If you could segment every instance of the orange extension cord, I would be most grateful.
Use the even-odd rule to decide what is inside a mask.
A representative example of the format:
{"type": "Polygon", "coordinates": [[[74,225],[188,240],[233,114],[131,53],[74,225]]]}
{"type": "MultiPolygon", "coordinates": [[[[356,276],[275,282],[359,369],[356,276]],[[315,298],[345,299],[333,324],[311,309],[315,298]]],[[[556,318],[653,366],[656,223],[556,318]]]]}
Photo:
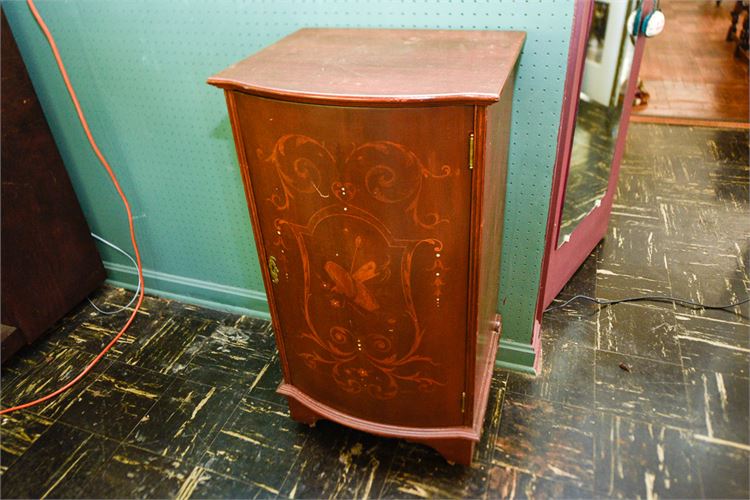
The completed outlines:
{"type": "MultiPolygon", "coordinates": [[[[85,133],[92,148],[99,160],[106,170],[126,209],[131,239],[137,264],[139,281],[143,286],[143,273],[140,255],[136,240],[132,215],[129,203],[112,169],[98,147],[93,137],[75,92],[71,84],[53,37],[44,21],[35,6],[33,0],[27,0],[28,6],[48,41],[64,81],[72,100],[85,133]]],[[[121,337],[134,320],[141,306],[144,296],[144,287],[141,286],[137,302],[128,320],[119,332],[95,358],[73,379],[62,387],[51,393],[32,401],[0,411],[0,415],[36,405],[55,397],[69,389],[86,375],[121,337]]]]}

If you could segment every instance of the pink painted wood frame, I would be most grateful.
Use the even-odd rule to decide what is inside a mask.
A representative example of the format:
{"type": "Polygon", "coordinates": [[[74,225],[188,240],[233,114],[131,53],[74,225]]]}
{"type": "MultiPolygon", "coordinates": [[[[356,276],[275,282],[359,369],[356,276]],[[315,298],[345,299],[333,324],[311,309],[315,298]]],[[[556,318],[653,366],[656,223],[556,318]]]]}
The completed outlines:
{"type": "MultiPolygon", "coordinates": [[[[553,176],[544,255],[536,313],[536,324],[540,325],[544,309],[548,306],[606,233],[619,174],[620,163],[623,155],[628,126],[638,79],[638,74],[646,40],[642,35],[636,39],[630,77],[627,86],[613,157],[607,191],[600,205],[578,223],[567,242],[557,245],[572,148],[581,82],[586,54],[587,43],[594,4],[593,0],[576,0],[562,110],[555,167],[553,176]]],[[[653,0],[643,0],[642,12],[650,12],[653,7],[653,0]]],[[[535,328],[533,344],[539,347],[539,328],[535,328]]]]}

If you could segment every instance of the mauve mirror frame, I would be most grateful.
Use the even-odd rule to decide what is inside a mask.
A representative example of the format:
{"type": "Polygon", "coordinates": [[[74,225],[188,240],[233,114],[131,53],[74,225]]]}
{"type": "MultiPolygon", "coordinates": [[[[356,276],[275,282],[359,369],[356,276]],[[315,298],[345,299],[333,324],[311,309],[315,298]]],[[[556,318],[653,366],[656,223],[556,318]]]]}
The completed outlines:
{"type": "MultiPolygon", "coordinates": [[[[537,354],[536,364],[540,363],[540,334],[542,314],[606,233],[609,221],[634,98],[640,65],[647,39],[643,36],[637,37],[635,45],[630,77],[627,85],[606,193],[598,206],[579,222],[571,234],[569,240],[558,247],[557,243],[571,157],[581,84],[594,5],[594,0],[576,0],[564,92],[555,165],[553,175],[544,253],[532,344],[537,354]]],[[[654,6],[653,0],[643,0],[641,7],[643,13],[651,12],[654,6]]]]}

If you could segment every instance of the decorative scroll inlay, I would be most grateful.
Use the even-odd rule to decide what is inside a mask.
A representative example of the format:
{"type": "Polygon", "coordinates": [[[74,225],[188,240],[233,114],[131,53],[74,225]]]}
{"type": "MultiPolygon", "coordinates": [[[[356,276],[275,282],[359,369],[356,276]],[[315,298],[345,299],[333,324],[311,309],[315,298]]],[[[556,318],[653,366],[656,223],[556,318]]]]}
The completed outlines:
{"type": "Polygon", "coordinates": [[[320,143],[309,137],[300,135],[285,135],[277,141],[271,154],[267,158],[259,148],[256,152],[258,158],[274,166],[280,178],[282,187],[282,194],[274,193],[270,196],[270,200],[279,210],[286,210],[295,192],[308,193],[318,192],[323,197],[329,196],[320,192],[318,187],[322,181],[322,171],[328,171],[335,162],[333,157],[327,149],[320,143]]]}
{"type": "Polygon", "coordinates": [[[281,179],[281,192],[271,194],[269,198],[277,209],[286,210],[296,193],[317,193],[323,198],[328,198],[330,194],[321,190],[321,186],[328,185],[334,196],[344,203],[353,203],[357,194],[357,187],[352,183],[334,179],[324,180],[324,176],[337,171],[350,172],[360,180],[366,191],[373,199],[386,204],[406,203],[404,210],[418,227],[428,229],[449,221],[436,212],[430,212],[419,216],[419,202],[424,179],[438,179],[459,174],[458,170],[444,164],[436,168],[428,168],[412,151],[400,144],[390,141],[374,141],[355,147],[347,157],[338,158],[330,152],[323,143],[304,135],[288,134],[278,139],[270,155],[266,155],[259,148],[256,153],[259,159],[273,166],[281,179]]]}
{"type": "Polygon", "coordinates": [[[353,148],[349,155],[332,154],[322,142],[302,135],[284,135],[276,142],[269,156],[258,150],[258,157],[277,172],[280,184],[267,198],[277,211],[272,242],[281,256],[279,266],[288,266],[287,253],[300,261],[303,282],[302,301],[305,328],[297,333],[310,342],[310,349],[295,353],[311,368],[329,367],[332,378],[340,389],[349,393],[365,393],[377,399],[392,399],[402,391],[428,391],[445,384],[434,360],[420,352],[425,332],[419,320],[412,293],[413,258],[418,254],[421,262],[431,253],[431,263],[425,267],[436,306],[440,307],[446,268],[441,257],[443,242],[435,238],[402,239],[393,235],[392,229],[370,211],[374,202],[400,208],[415,226],[425,231],[450,221],[436,212],[420,213],[420,197],[425,179],[442,179],[459,172],[447,165],[429,169],[412,151],[402,145],[387,141],[370,142],[353,148]],[[292,201],[303,193],[307,204],[292,211],[292,201]],[[299,213],[309,209],[311,203],[318,205],[304,221],[298,220],[299,213]]]}
{"type": "Polygon", "coordinates": [[[388,141],[378,141],[364,144],[354,150],[346,160],[345,165],[365,171],[364,176],[367,192],[378,201],[391,204],[408,201],[405,211],[411,218],[413,222],[422,228],[430,228],[449,221],[435,212],[426,213],[422,219],[417,212],[424,179],[437,179],[450,176],[453,170],[447,165],[441,165],[439,174],[434,173],[424,165],[414,153],[402,145],[388,141]]]}

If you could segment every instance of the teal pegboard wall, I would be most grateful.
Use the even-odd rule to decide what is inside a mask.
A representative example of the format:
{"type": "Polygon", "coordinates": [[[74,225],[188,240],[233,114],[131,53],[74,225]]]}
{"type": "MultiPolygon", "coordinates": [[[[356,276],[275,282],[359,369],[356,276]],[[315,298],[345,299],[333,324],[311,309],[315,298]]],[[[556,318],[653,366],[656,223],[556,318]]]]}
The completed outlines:
{"type": "MultiPolygon", "coordinates": [[[[146,272],[147,287],[151,292],[197,302],[264,313],[267,309],[222,92],[205,84],[205,78],[303,26],[526,30],[527,34],[515,84],[500,302],[504,320],[504,344],[528,345],[531,340],[573,10],[573,0],[461,0],[335,1],[125,0],[104,2],[100,0],[36,1],[38,7],[53,33],[97,140],[115,168],[132,203],[146,272]]],[[[92,230],[127,249],[129,243],[123,211],[84,138],[46,42],[23,1],[13,0],[2,3],[92,230]]],[[[100,248],[111,278],[118,282],[135,280],[114,252],[100,248]]]]}

